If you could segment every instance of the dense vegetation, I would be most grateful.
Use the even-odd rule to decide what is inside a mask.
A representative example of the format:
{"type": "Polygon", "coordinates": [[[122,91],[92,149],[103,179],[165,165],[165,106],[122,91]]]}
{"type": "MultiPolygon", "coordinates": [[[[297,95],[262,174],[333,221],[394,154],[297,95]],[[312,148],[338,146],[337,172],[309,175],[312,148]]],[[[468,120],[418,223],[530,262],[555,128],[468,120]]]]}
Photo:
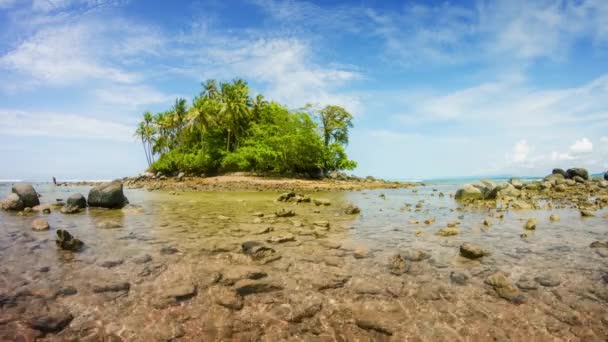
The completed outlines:
{"type": "Polygon", "coordinates": [[[155,114],[145,112],[135,134],[142,142],[150,171],[172,174],[179,172],[208,174],[230,171],[251,171],[284,174],[306,174],[318,177],[322,172],[356,168],[356,163],[348,158],[345,152],[349,130],[352,126],[352,115],[339,106],[330,106],[317,110],[308,104],[303,110],[294,112],[275,102],[267,102],[261,94],[252,99],[247,83],[237,78],[232,82],[219,82],[210,80],[203,84],[203,90],[189,105],[185,99],[178,99],[170,110],[155,114]]]}

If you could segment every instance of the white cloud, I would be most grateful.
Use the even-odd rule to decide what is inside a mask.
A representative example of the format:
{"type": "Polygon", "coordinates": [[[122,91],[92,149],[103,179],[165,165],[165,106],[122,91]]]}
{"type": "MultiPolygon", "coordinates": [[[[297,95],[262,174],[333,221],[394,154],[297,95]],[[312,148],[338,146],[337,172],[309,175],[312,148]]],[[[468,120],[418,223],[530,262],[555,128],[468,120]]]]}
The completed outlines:
{"type": "Polygon", "coordinates": [[[530,151],[530,147],[527,141],[525,140],[521,140],[515,144],[511,157],[512,162],[517,163],[521,163],[527,161],[530,151]]]}
{"type": "Polygon", "coordinates": [[[134,142],[133,136],[134,130],[132,126],[104,120],[72,114],[46,113],[38,111],[35,113],[25,111],[5,109],[0,109],[0,135],[25,136],[37,136],[67,139],[104,140],[123,142],[134,142]]]}
{"type": "Polygon", "coordinates": [[[600,142],[604,143],[608,143],[608,138],[607,136],[603,136],[600,138],[600,142]]]}
{"type": "Polygon", "coordinates": [[[592,142],[588,139],[587,138],[583,138],[581,139],[576,141],[570,148],[570,152],[574,154],[584,154],[591,153],[593,150],[593,146],[592,142]]]}
{"type": "Polygon", "coordinates": [[[123,108],[136,109],[147,105],[163,103],[170,104],[172,100],[180,96],[176,95],[169,95],[148,86],[113,86],[113,87],[97,89],[94,93],[98,100],[102,103],[108,105],[117,105],[123,108]]]}
{"type": "Polygon", "coordinates": [[[4,9],[9,8],[15,5],[16,1],[17,0],[0,0],[0,9],[4,9]]]}

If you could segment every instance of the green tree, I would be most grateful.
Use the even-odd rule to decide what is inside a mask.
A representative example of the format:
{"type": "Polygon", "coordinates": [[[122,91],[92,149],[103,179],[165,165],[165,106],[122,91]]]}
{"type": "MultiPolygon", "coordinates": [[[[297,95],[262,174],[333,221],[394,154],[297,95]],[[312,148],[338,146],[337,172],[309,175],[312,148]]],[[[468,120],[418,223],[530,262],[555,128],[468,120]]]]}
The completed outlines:
{"type": "Polygon", "coordinates": [[[150,112],[145,112],[143,115],[143,120],[139,124],[137,129],[134,135],[141,140],[144,150],[147,162],[149,168],[154,161],[152,150],[152,146],[154,138],[155,132],[154,126],[152,125],[153,117],[150,112]]]}
{"type": "Polygon", "coordinates": [[[329,105],[318,111],[318,115],[321,126],[322,133],[325,150],[325,155],[324,166],[327,171],[346,169],[352,169],[356,167],[356,163],[348,160],[344,151],[344,147],[349,143],[349,129],[353,127],[352,119],[352,115],[342,107],[333,105],[329,105]]]}

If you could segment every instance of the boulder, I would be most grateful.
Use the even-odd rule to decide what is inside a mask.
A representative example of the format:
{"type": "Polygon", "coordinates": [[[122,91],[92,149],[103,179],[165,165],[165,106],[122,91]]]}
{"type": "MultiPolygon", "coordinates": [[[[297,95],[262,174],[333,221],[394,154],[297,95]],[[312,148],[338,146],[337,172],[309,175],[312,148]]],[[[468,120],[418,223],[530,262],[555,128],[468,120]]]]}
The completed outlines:
{"type": "Polygon", "coordinates": [[[571,168],[566,171],[568,177],[566,178],[574,179],[574,177],[578,176],[585,180],[588,180],[589,178],[589,174],[587,170],[583,168],[571,168]]]}
{"type": "Polygon", "coordinates": [[[523,187],[523,182],[520,180],[516,178],[511,178],[509,181],[510,184],[516,189],[521,190],[523,187]]]}
{"type": "Polygon", "coordinates": [[[62,249],[72,251],[79,251],[83,247],[84,243],[80,240],[74,237],[68,232],[60,229],[56,232],[58,237],[56,241],[57,246],[62,249]]]}
{"type": "Polygon", "coordinates": [[[351,204],[345,208],[344,213],[349,215],[358,214],[360,213],[360,209],[358,206],[351,204]]]}
{"type": "Polygon", "coordinates": [[[12,188],[12,192],[18,195],[25,207],[29,207],[31,208],[40,204],[38,193],[35,190],[31,184],[25,183],[15,184],[12,188]]]}
{"type": "Polygon", "coordinates": [[[560,175],[565,178],[568,176],[567,172],[564,170],[560,168],[556,168],[552,170],[552,174],[555,175],[560,175]]]}
{"type": "Polygon", "coordinates": [[[185,176],[185,173],[181,172],[177,175],[176,180],[179,182],[181,182],[185,176]]]}
{"type": "Polygon", "coordinates": [[[314,179],[322,179],[325,177],[325,173],[323,169],[320,167],[314,167],[308,171],[308,174],[309,178],[314,179]]]}
{"type": "MultiPolygon", "coordinates": [[[[509,183],[504,187],[499,190],[498,193],[501,197],[519,197],[521,193],[522,192],[513,185],[509,183]]],[[[521,188],[524,185],[520,183],[519,185],[521,190],[521,188]]]]}
{"type": "Polygon", "coordinates": [[[115,181],[113,182],[103,183],[103,184],[93,187],[90,191],[88,195],[88,202],[89,206],[93,207],[114,208],[121,208],[128,204],[128,199],[124,196],[123,191],[123,186],[121,182],[115,181]]]}
{"type": "Polygon", "coordinates": [[[35,231],[40,231],[49,230],[50,227],[48,221],[41,219],[35,219],[32,223],[32,229],[35,231]]]}
{"type": "Polygon", "coordinates": [[[605,181],[606,179],[608,182],[608,172],[607,170],[606,173],[605,172],[603,177],[605,181]]]}
{"type": "Polygon", "coordinates": [[[71,195],[67,200],[67,205],[70,206],[75,206],[79,208],[86,208],[87,204],[87,202],[85,198],[82,194],[78,193],[71,195]]]}
{"type": "Polygon", "coordinates": [[[485,283],[493,287],[496,292],[498,296],[511,302],[515,304],[520,304],[524,302],[524,298],[519,289],[512,284],[503,272],[498,272],[486,278],[485,283]]]}
{"type": "Polygon", "coordinates": [[[3,200],[1,206],[3,210],[18,211],[23,210],[25,206],[23,202],[17,194],[13,193],[11,193],[3,200]]]}
{"type": "Polygon", "coordinates": [[[458,200],[481,200],[483,199],[483,195],[480,189],[477,188],[470,184],[466,184],[460,189],[456,191],[455,198],[458,200]]]}
{"type": "Polygon", "coordinates": [[[574,176],[572,179],[577,183],[584,183],[585,181],[586,180],[579,176],[574,176]]]}

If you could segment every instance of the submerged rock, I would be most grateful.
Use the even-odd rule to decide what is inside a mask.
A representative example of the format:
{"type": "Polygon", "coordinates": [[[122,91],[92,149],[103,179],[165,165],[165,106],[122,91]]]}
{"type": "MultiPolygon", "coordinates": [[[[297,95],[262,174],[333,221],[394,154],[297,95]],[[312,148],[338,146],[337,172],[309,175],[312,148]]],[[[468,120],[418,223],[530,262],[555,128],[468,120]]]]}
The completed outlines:
{"type": "Polygon", "coordinates": [[[580,213],[582,217],[594,217],[595,215],[592,211],[588,210],[580,210],[580,213]]]}
{"type": "Polygon", "coordinates": [[[72,236],[68,231],[59,229],[56,233],[58,237],[56,241],[57,246],[64,250],[75,251],[79,251],[83,247],[84,243],[80,240],[72,236]]]}
{"type": "Polygon", "coordinates": [[[560,216],[556,214],[551,214],[549,218],[551,222],[556,222],[560,220],[560,216]]]}
{"type": "Polygon", "coordinates": [[[443,228],[438,231],[437,232],[436,234],[440,236],[449,236],[458,235],[459,233],[459,229],[454,227],[449,227],[447,228],[443,228]]]}
{"type": "Polygon", "coordinates": [[[290,209],[282,208],[275,212],[275,215],[278,217],[292,217],[296,215],[294,210],[290,209]]]}
{"type": "Polygon", "coordinates": [[[534,279],[536,282],[543,286],[548,287],[553,287],[557,286],[561,284],[561,282],[557,276],[552,274],[544,274],[546,275],[539,276],[534,279]]]}
{"type": "Polygon", "coordinates": [[[460,189],[456,191],[455,198],[458,200],[482,200],[485,198],[484,197],[480,189],[477,188],[470,184],[466,184],[460,189]]]}
{"type": "Polygon", "coordinates": [[[351,204],[352,205],[348,205],[345,209],[344,212],[349,215],[356,214],[360,213],[361,210],[360,209],[358,206],[351,204]]]}
{"type": "Polygon", "coordinates": [[[520,304],[524,302],[524,298],[518,288],[514,286],[502,272],[498,272],[486,278],[485,283],[493,287],[496,292],[500,297],[509,301],[515,304],[520,304]]]}
{"type": "Polygon", "coordinates": [[[36,231],[40,231],[49,230],[50,227],[48,221],[41,219],[35,219],[32,223],[32,229],[36,231]]]}
{"type": "Polygon", "coordinates": [[[452,271],[450,274],[450,278],[451,282],[456,284],[459,285],[465,285],[468,283],[469,277],[469,276],[465,274],[466,273],[452,271]]]}
{"type": "Polygon", "coordinates": [[[280,195],[277,199],[277,201],[288,201],[296,196],[296,193],[293,191],[289,191],[291,192],[284,193],[280,195]]]}
{"type": "Polygon", "coordinates": [[[591,249],[592,248],[608,248],[608,241],[604,242],[600,241],[595,241],[590,244],[591,249]]]}
{"type": "Polygon", "coordinates": [[[38,194],[31,184],[25,183],[15,184],[12,188],[12,193],[17,194],[23,203],[25,207],[29,207],[31,208],[40,204],[39,198],[38,194]]]}
{"type": "Polygon", "coordinates": [[[410,265],[403,256],[399,254],[396,254],[389,258],[388,264],[388,268],[389,272],[395,275],[401,275],[409,271],[410,265]]]}
{"type": "Polygon", "coordinates": [[[331,202],[329,200],[325,199],[313,199],[312,202],[317,206],[327,206],[331,205],[331,202]]]}
{"type": "Polygon", "coordinates": [[[477,245],[469,243],[463,243],[460,247],[460,255],[466,258],[471,259],[477,259],[490,254],[489,251],[486,250],[477,245]]]}
{"type": "Polygon", "coordinates": [[[28,323],[31,328],[38,330],[44,333],[56,333],[62,330],[70,324],[74,317],[70,312],[63,308],[59,307],[51,307],[44,305],[40,310],[36,310],[35,314],[28,318],[28,323]]]}
{"type": "Polygon", "coordinates": [[[79,213],[81,209],[79,206],[75,205],[65,205],[63,206],[62,206],[60,211],[64,214],[74,214],[79,213]]]}
{"type": "Polygon", "coordinates": [[[535,218],[529,218],[526,223],[524,227],[527,230],[534,230],[536,229],[537,219],[535,218]]]}
{"type": "Polygon", "coordinates": [[[280,259],[282,257],[272,248],[268,247],[262,243],[258,241],[245,241],[241,246],[242,250],[244,254],[249,256],[252,260],[257,261],[264,264],[268,263],[272,261],[280,259]]]}
{"type": "Polygon", "coordinates": [[[116,208],[120,209],[129,203],[127,198],[124,196],[122,183],[117,181],[112,182],[104,183],[103,184],[93,187],[90,191],[88,195],[88,203],[90,207],[116,208]]]}
{"type": "Polygon", "coordinates": [[[70,206],[75,206],[79,208],[86,208],[87,204],[87,202],[85,198],[82,194],[78,193],[71,195],[67,200],[67,205],[70,206]]]}
{"type": "Polygon", "coordinates": [[[278,291],[284,288],[280,285],[276,284],[266,280],[259,280],[243,279],[236,282],[234,286],[236,291],[239,295],[244,296],[257,293],[264,293],[278,291]]]}

